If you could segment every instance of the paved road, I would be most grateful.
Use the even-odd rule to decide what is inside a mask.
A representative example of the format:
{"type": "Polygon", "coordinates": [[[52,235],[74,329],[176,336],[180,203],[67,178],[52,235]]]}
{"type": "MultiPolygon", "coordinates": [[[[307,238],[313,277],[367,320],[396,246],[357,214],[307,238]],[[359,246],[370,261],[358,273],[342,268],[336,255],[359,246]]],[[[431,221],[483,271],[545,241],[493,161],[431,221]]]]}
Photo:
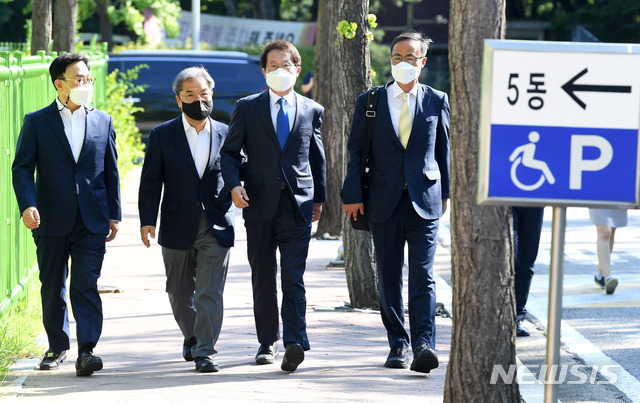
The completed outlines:
{"type": "MultiPolygon", "coordinates": [[[[313,344],[306,360],[294,374],[284,374],[277,365],[264,367],[252,364],[257,346],[253,326],[249,270],[246,260],[246,247],[241,218],[237,245],[232,251],[230,271],[225,292],[225,319],[218,346],[221,371],[215,374],[196,374],[191,363],[185,363],[180,354],[181,337],[171,315],[164,287],[164,276],[159,247],[144,249],[139,241],[134,178],[125,189],[124,219],[118,238],[109,246],[100,285],[120,287],[123,293],[104,295],[105,317],[104,334],[96,351],[105,361],[105,370],[88,379],[76,377],[73,366],[74,352],[58,372],[24,371],[34,366],[34,361],[24,363],[14,375],[20,377],[14,389],[13,399],[54,402],[61,401],[178,401],[206,399],[246,401],[393,401],[401,397],[403,401],[437,402],[442,400],[451,336],[451,320],[437,317],[440,367],[427,376],[384,368],[382,364],[388,351],[379,315],[360,312],[345,312],[338,309],[349,299],[343,270],[326,268],[327,263],[337,255],[338,241],[312,241],[307,275],[309,333],[313,344]]],[[[595,245],[595,228],[589,223],[587,209],[569,208],[567,212],[562,340],[562,364],[577,366],[590,377],[580,385],[570,376],[558,387],[561,402],[640,402],[640,344],[637,339],[640,329],[640,211],[630,211],[630,226],[619,230],[613,257],[613,271],[621,282],[615,294],[607,296],[592,283],[596,264],[595,245]],[[617,379],[612,385],[605,376],[613,371],[617,379]]],[[[535,378],[544,363],[552,212],[548,207],[529,305],[531,337],[516,339],[518,357],[530,372],[527,382],[535,378]]],[[[438,301],[451,306],[450,278],[449,221],[446,215],[442,220],[440,236],[443,246],[438,248],[435,270],[438,276],[438,301]]],[[[519,385],[527,403],[542,401],[543,389],[539,383],[519,385]]]]}
{"type": "MultiPolygon", "coordinates": [[[[563,383],[559,383],[559,399],[563,402],[640,402],[640,211],[629,210],[629,226],[617,230],[612,261],[612,272],[621,282],[613,295],[608,295],[594,283],[593,276],[597,266],[596,243],[596,229],[589,221],[588,208],[567,208],[567,224],[565,234],[565,255],[563,285],[563,302],[561,332],[561,362],[568,372],[563,383]],[[587,381],[580,383],[580,377],[569,372],[573,369],[587,375],[587,381]]],[[[527,306],[529,312],[527,327],[533,331],[531,338],[518,338],[516,345],[519,358],[532,374],[524,379],[529,381],[537,377],[545,360],[546,332],[548,312],[549,271],[551,252],[552,224],[553,208],[546,207],[539,254],[534,268],[535,273],[527,306]]],[[[543,385],[520,385],[524,395],[529,394],[527,402],[542,401],[543,385]]],[[[446,245],[450,240],[448,216],[443,218],[440,235],[446,245]]],[[[449,272],[438,272],[450,285],[449,272]]]]}

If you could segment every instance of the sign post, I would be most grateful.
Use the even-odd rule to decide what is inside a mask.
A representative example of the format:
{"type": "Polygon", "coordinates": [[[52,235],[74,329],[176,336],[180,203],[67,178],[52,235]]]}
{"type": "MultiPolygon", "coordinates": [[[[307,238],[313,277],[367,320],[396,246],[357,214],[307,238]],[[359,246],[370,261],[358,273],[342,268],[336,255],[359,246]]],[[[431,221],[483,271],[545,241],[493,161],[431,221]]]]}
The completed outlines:
{"type": "Polygon", "coordinates": [[[545,386],[545,402],[556,402],[558,386],[554,379],[560,360],[560,335],[566,206],[621,208],[640,208],[640,45],[486,40],[483,59],[477,202],[482,205],[535,206],[553,206],[552,238],[550,267],[545,386]]]}

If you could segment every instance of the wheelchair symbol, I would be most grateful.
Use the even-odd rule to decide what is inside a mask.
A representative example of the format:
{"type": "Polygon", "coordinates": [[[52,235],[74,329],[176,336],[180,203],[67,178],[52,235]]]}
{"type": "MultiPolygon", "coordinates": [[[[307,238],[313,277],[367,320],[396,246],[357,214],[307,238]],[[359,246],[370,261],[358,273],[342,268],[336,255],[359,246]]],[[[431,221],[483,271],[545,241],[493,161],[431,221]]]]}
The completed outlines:
{"type": "Polygon", "coordinates": [[[536,144],[539,140],[540,136],[538,132],[532,131],[528,136],[530,143],[522,145],[514,149],[509,159],[513,163],[510,172],[511,178],[516,187],[525,191],[532,191],[537,189],[547,181],[552,185],[555,183],[555,179],[546,162],[534,159],[534,156],[536,148],[536,144]],[[536,183],[527,186],[518,180],[516,172],[520,164],[531,169],[536,169],[541,171],[540,177],[536,183]]]}

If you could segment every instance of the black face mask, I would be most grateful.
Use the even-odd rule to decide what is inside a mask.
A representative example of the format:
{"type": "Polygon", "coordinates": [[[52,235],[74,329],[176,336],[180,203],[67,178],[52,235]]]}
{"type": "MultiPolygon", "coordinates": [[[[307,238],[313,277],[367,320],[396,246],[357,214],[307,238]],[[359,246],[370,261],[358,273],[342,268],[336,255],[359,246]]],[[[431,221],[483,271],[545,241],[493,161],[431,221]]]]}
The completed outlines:
{"type": "Polygon", "coordinates": [[[200,100],[190,103],[182,102],[182,111],[190,118],[194,120],[199,121],[203,120],[209,117],[213,109],[213,100],[211,99],[207,101],[200,100]]]}

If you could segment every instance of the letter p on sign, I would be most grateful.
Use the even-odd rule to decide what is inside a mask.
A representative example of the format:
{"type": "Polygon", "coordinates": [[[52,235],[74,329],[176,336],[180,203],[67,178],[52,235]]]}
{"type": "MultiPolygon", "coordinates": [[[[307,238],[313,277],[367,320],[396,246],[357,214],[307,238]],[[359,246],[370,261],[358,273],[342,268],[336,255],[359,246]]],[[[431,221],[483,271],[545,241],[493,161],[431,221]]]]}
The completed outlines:
{"type": "Polygon", "coordinates": [[[587,171],[596,171],[604,169],[612,160],[613,152],[612,146],[605,138],[594,135],[571,135],[571,142],[570,169],[570,189],[580,190],[582,186],[582,172],[587,171]],[[583,159],[583,149],[586,147],[594,147],[599,148],[600,154],[599,158],[587,160],[583,159]]]}

